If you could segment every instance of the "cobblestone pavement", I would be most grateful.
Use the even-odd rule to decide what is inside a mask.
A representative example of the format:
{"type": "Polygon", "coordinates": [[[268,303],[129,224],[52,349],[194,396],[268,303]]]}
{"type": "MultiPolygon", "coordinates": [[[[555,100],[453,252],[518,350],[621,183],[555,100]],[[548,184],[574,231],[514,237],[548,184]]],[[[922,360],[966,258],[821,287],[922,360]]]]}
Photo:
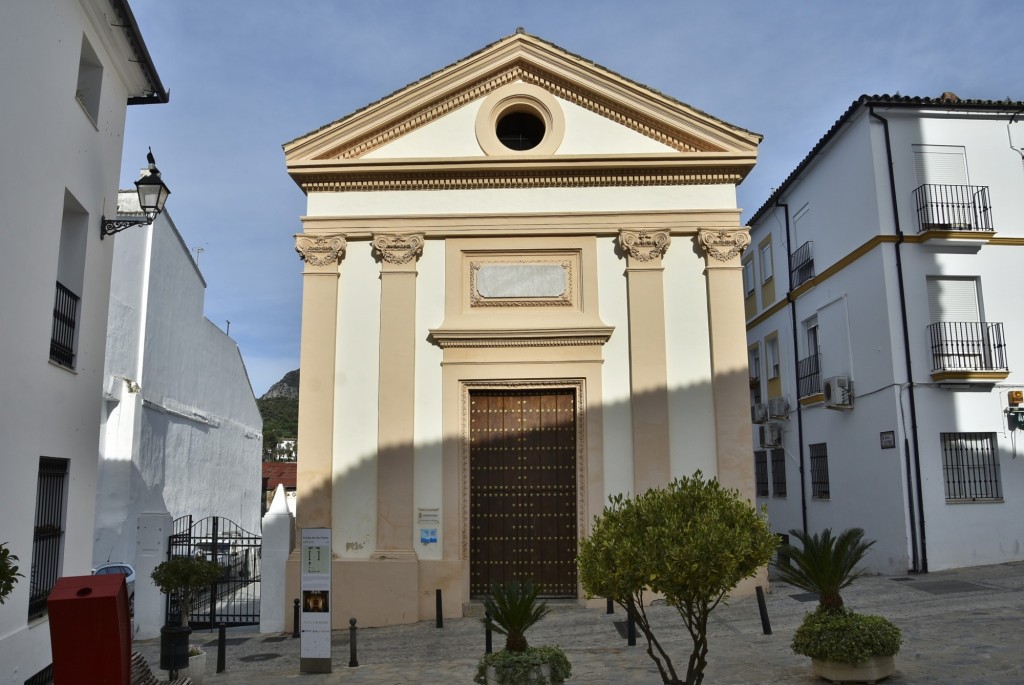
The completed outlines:
{"type": "MultiPolygon", "coordinates": [[[[897,673],[885,683],[900,685],[908,683],[992,684],[1024,684],[1024,562],[901,577],[862,577],[843,593],[847,605],[861,613],[884,615],[902,628],[905,643],[896,658],[897,673]]],[[[253,628],[228,630],[225,672],[216,673],[216,632],[196,632],[192,641],[207,645],[206,685],[247,685],[301,680],[304,685],[335,683],[372,684],[418,683],[439,684],[471,683],[477,661],[484,651],[484,629],[477,618],[445,619],[442,630],[431,622],[358,630],[358,667],[349,667],[348,630],[334,632],[332,674],[298,674],[299,641],[288,634],[260,634],[253,628]]],[[[737,599],[713,611],[709,628],[709,656],[704,682],[710,685],[743,684],[807,684],[819,682],[810,672],[809,659],[792,654],[789,645],[796,626],[815,603],[790,586],[775,583],[765,597],[773,634],[764,636],[755,597],[737,599]]],[[[574,683],[658,685],[662,681],[640,635],[637,646],[629,647],[613,623],[624,619],[621,609],[608,616],[603,609],[571,608],[554,610],[527,634],[531,645],[559,644],[571,658],[574,683]]],[[[684,672],[691,641],[674,609],[654,606],[651,613],[677,669],[684,672]]],[[[135,648],[146,656],[156,674],[159,661],[159,639],[136,642],[135,648]]],[[[495,650],[502,647],[501,636],[495,635],[495,650]]]]}

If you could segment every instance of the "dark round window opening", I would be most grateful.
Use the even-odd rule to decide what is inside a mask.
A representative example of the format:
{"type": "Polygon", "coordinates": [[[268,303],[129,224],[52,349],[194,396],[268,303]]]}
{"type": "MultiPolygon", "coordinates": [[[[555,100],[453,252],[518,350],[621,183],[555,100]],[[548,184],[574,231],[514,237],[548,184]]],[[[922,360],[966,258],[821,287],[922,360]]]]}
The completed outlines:
{"type": "Polygon", "coordinates": [[[540,144],[544,137],[546,131],[544,121],[538,116],[532,112],[526,111],[514,111],[502,116],[498,121],[496,127],[496,134],[500,142],[506,147],[513,150],[529,150],[540,144]]]}

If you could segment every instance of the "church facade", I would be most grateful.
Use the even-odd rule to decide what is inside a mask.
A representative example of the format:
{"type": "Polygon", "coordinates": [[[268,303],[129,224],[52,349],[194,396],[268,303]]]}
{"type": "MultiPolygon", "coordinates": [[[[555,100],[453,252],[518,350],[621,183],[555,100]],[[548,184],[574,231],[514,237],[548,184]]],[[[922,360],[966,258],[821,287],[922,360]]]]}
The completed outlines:
{"type": "MultiPolygon", "coordinates": [[[[736,206],[736,187],[755,164],[759,137],[519,31],[350,115],[284,145],[288,172],[309,198],[296,246],[303,268],[297,525],[332,529],[332,616],[336,628],[355,615],[361,627],[411,622],[434,616],[436,589],[442,590],[445,616],[461,616],[464,604],[497,583],[532,579],[547,597],[583,599],[576,572],[576,547],[611,494],[642,492],[698,470],[754,500],[748,376],[740,256],[750,239],[736,206]]],[[[299,596],[299,560],[296,552],[289,562],[287,598],[299,596]]]]}

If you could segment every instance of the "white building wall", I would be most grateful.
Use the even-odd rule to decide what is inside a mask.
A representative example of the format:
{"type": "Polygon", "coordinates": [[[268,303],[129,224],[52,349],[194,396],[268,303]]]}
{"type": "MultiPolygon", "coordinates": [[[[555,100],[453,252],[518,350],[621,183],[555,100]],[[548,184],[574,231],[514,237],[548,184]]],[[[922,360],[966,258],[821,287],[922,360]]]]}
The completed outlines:
{"type": "Polygon", "coordinates": [[[108,3],[65,0],[45,3],[2,3],[0,16],[0,92],[6,93],[0,125],[0,204],[4,209],[0,235],[0,325],[0,384],[12,399],[0,411],[0,461],[4,466],[0,517],[4,522],[0,537],[19,558],[24,576],[0,608],[0,684],[20,684],[51,662],[48,621],[44,618],[27,622],[38,467],[41,456],[69,459],[61,575],[89,574],[91,559],[104,345],[112,243],[99,241],[100,217],[115,206],[128,87],[121,77],[136,67],[118,62],[106,49],[123,41],[123,32],[100,13],[110,11],[108,3]],[[75,371],[52,365],[48,357],[63,210],[69,193],[82,211],[76,228],[86,233],[75,371]],[[102,91],[95,123],[75,100],[75,92],[83,35],[89,41],[103,65],[102,91]]]}
{"type": "MultiPolygon", "coordinates": [[[[375,548],[377,511],[377,448],[380,316],[380,267],[374,258],[370,241],[350,241],[340,267],[335,402],[333,497],[332,526],[334,533],[333,545],[340,558],[369,558],[375,548]]],[[[418,277],[418,287],[426,279],[418,277]]]]}
{"type": "Polygon", "coordinates": [[[175,518],[190,514],[196,520],[215,515],[231,519],[247,530],[259,532],[261,487],[260,472],[262,423],[237,344],[203,316],[204,280],[166,211],[152,226],[131,228],[116,237],[106,378],[114,398],[109,400],[101,453],[93,561],[134,560],[136,520],[141,513],[167,511],[175,518]]]}
{"type": "MultiPolygon", "coordinates": [[[[1010,146],[1006,115],[921,118],[915,109],[877,109],[889,122],[899,224],[909,240],[901,246],[909,346],[912,359],[928,570],[1021,560],[1021,534],[1016,523],[1024,513],[1018,494],[1024,485],[1024,469],[1013,454],[1015,438],[1005,427],[1006,391],[1023,386],[1015,367],[1024,352],[1024,328],[1012,288],[1006,287],[1006,274],[1019,270],[1021,226],[1024,211],[1020,190],[1024,184],[1020,153],[1010,146]],[[980,277],[985,321],[1003,322],[1010,368],[1010,376],[992,387],[975,384],[971,389],[941,386],[932,379],[926,278],[937,274],[980,277]],[[987,244],[920,244],[913,192],[918,185],[912,144],[964,145],[971,185],[989,186],[996,239],[987,244]],[[940,436],[942,432],[993,432],[997,434],[1003,501],[963,504],[946,502],[940,436]]],[[[799,296],[796,306],[798,357],[805,357],[803,321],[817,313],[821,329],[822,378],[842,372],[855,380],[854,410],[841,412],[814,405],[802,408],[808,530],[861,526],[876,543],[866,561],[870,571],[900,574],[912,565],[911,537],[923,533],[910,518],[908,483],[916,485],[911,414],[904,357],[900,290],[893,244],[881,244],[799,296]],[[811,498],[810,443],[827,443],[831,498],[821,501],[811,498]],[[895,449],[880,448],[880,432],[894,431],[895,449]],[[840,301],[845,311],[830,311],[840,301]]],[[[782,199],[794,214],[807,206],[809,222],[802,220],[791,249],[814,239],[815,272],[819,275],[872,237],[895,234],[882,124],[863,111],[856,114],[786,191],[782,199]]],[[[787,459],[790,498],[764,498],[775,530],[801,526],[793,461],[787,459]]],[[[761,341],[770,330],[778,330],[782,339],[793,338],[785,310],[748,329],[748,342],[761,341]]],[[[755,246],[770,229],[778,246],[784,240],[781,208],[763,215],[752,233],[755,246]]],[[[785,438],[787,452],[798,454],[797,426],[791,417],[785,438]]],[[[783,342],[784,377],[795,383],[794,356],[784,349],[793,343],[783,342]]],[[[784,267],[785,250],[778,250],[776,268],[784,267]]]]}

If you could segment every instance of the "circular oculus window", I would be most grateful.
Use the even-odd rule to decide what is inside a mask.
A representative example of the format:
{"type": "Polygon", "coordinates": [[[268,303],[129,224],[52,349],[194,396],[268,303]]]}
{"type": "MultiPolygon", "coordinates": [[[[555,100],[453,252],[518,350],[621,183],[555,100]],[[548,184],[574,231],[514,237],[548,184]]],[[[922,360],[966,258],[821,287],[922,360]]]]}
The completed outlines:
{"type": "Polygon", "coordinates": [[[554,154],[564,137],[564,116],[555,98],[539,87],[523,83],[514,83],[503,87],[490,94],[481,105],[476,122],[476,133],[478,142],[486,155],[535,154],[554,154]]]}

